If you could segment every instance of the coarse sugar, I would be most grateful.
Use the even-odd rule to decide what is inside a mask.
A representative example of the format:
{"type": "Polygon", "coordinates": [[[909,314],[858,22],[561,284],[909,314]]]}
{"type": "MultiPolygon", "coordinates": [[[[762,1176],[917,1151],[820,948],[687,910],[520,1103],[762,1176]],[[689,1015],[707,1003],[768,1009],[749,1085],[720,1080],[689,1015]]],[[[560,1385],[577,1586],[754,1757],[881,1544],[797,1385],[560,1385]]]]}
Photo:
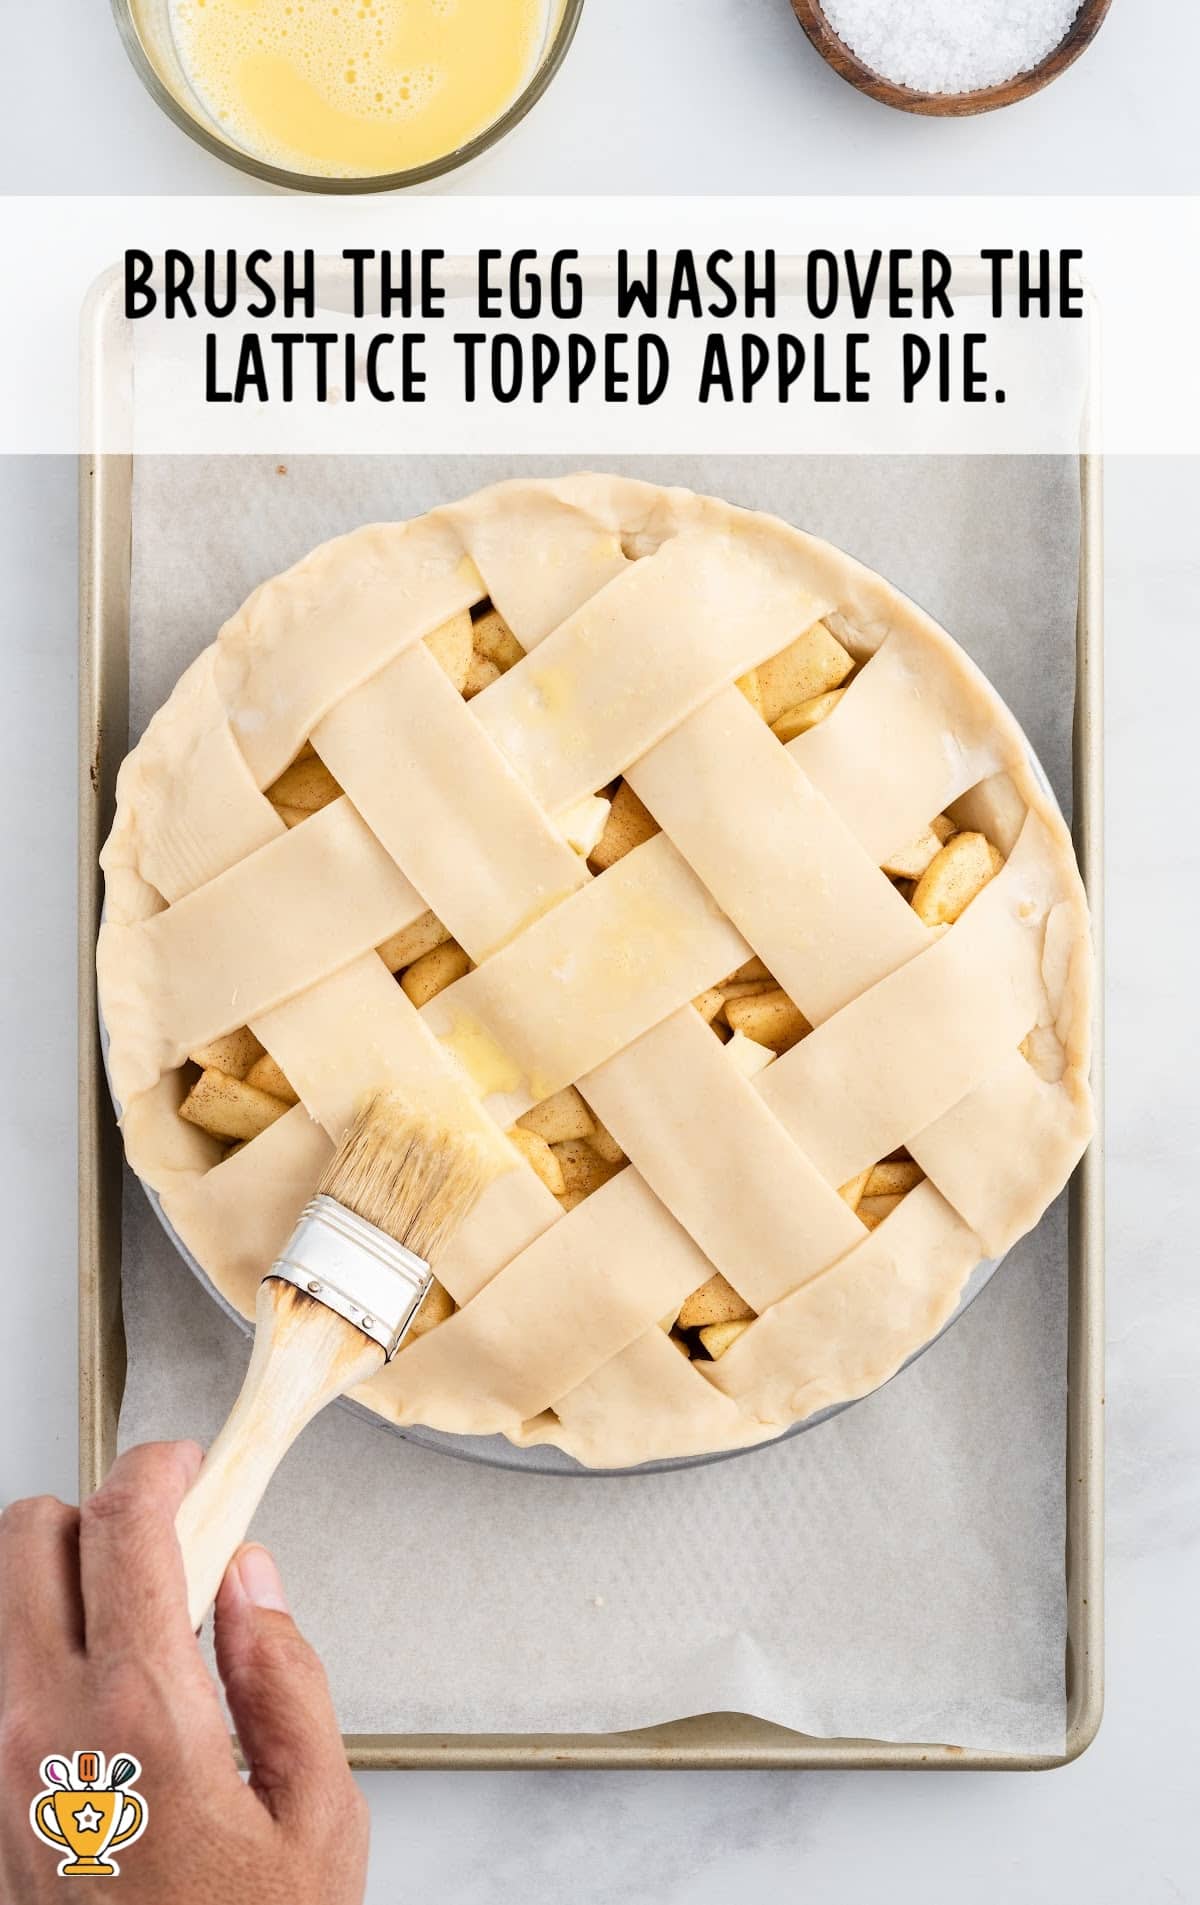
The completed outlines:
{"type": "Polygon", "coordinates": [[[967,93],[1004,82],[1036,66],[1062,42],[1080,12],[1080,0],[822,0],[829,23],[852,51],[879,76],[916,90],[947,94],[967,93]]]}

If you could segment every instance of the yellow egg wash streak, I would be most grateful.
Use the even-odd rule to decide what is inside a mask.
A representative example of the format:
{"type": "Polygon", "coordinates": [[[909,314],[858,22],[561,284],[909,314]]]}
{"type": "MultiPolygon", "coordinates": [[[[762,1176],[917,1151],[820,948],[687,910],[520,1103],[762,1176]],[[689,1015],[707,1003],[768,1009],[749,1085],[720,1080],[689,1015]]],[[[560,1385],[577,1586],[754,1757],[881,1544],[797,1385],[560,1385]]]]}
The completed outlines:
{"type": "Polygon", "coordinates": [[[179,59],[201,104],[226,137],[254,156],[288,169],[329,176],[356,177],[400,171],[442,158],[484,131],[517,98],[537,66],[556,7],[553,0],[170,0],[170,14],[179,59]]]}

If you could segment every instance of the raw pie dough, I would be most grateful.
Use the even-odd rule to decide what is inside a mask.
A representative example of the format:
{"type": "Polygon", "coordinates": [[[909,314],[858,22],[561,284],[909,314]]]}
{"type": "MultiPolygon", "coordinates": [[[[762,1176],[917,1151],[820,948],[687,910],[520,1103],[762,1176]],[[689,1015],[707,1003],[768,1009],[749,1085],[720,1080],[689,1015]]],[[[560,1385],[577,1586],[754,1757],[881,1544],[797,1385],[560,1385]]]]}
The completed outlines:
{"type": "Polygon", "coordinates": [[[363,1389],[360,1400],[392,1421],[560,1446],[588,1465],[618,1466],[758,1443],[826,1405],[872,1391],[952,1315],[969,1272],[1026,1233],[1066,1181],[1093,1127],[1087,1079],[1092,961],[1085,899],[1067,831],[1005,706],[954,641],[878,576],[782,522],[679,490],[595,475],[501,484],[410,523],[374,525],[329,543],[257,591],[183,677],[121,770],[99,953],[100,996],[129,1160],[215,1284],[243,1313],[359,1100],[374,1085],[395,1084],[489,1135],[501,1170],[436,1273],[459,1307],[363,1389]],[[233,1155],[179,1117],[188,1051],[248,1024],[302,1101],[233,1155]],[[631,1163],[567,1212],[502,1135],[522,1112],[574,1083],[631,1163]],[[828,719],[783,746],[735,683],[822,619],[860,665],[828,719]],[[952,805],[956,824],[985,833],[1005,862],[953,926],[925,926],[880,867],[952,805]],[[689,1002],[757,953],[814,1030],[748,1077],[689,1002]],[[489,597],[528,653],[468,704],[454,689],[422,638],[489,597]],[[597,877],[567,842],[558,818],[622,775],[663,829],[597,877]],[[431,908],[475,966],[418,1011],[373,949],[431,908]],[[718,1270],[758,1316],[717,1361],[689,1361],[659,1324],[718,1270]],[[309,741],[345,794],[289,830],[264,793],[309,741]],[[925,1177],[870,1231],[837,1188],[902,1145],[925,1177]]]}

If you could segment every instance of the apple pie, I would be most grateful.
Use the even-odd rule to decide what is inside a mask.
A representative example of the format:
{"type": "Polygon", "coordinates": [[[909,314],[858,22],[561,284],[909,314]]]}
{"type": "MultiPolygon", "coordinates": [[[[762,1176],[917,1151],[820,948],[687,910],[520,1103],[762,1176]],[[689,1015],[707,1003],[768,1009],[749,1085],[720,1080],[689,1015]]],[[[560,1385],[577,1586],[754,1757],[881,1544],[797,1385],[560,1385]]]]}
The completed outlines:
{"type": "Polygon", "coordinates": [[[99,990],[128,1158],[215,1285],[244,1313],[357,1106],[373,1088],[396,1088],[487,1140],[497,1174],[445,1257],[408,1341],[359,1398],[390,1421],[559,1446],[586,1464],[612,1467],[750,1445],[881,1384],[951,1317],[970,1272],[1028,1231],[1066,1182],[1093,1128],[1088,1072],[1093,963],[1086,901],[1066,826],[1008,709],[953,640],[877,575],[783,522],[680,490],[595,475],[503,483],[409,523],[369,526],[328,544],[258,590],[185,674],[124,765],[108,844],[99,990]]]}

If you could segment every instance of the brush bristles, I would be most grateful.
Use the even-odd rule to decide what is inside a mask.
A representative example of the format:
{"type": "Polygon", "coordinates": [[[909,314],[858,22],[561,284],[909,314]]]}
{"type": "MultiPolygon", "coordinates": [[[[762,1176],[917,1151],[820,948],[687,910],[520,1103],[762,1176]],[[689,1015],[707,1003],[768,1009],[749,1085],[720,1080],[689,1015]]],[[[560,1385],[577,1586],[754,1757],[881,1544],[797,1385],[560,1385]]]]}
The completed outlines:
{"type": "Polygon", "coordinates": [[[448,1130],[433,1118],[416,1112],[395,1093],[379,1093],[364,1105],[339,1146],[318,1189],[381,1230],[431,1265],[476,1201],[493,1172],[480,1141],[470,1134],[448,1130]]]}

